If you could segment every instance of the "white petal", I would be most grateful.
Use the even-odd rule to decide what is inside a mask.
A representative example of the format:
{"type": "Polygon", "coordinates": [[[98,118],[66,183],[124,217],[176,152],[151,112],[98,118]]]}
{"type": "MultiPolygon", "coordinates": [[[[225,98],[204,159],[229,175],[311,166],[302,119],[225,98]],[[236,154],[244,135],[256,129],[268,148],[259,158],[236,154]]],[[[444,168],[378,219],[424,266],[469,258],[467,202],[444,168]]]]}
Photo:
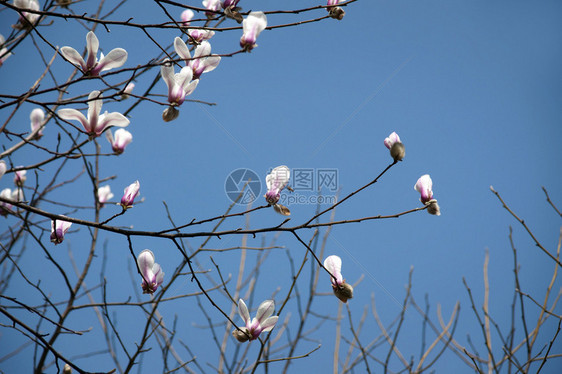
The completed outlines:
{"type": "Polygon", "coordinates": [[[273,316],[266,319],[266,320],[261,323],[262,331],[263,332],[267,332],[273,329],[273,328],[276,324],[278,320],[278,316],[273,316]]]}
{"type": "Polygon", "coordinates": [[[189,83],[192,79],[193,75],[192,69],[188,67],[183,67],[179,73],[175,74],[174,78],[176,83],[182,88],[187,87],[189,83]]]}
{"type": "Polygon", "coordinates": [[[342,278],[341,271],[342,263],[341,258],[335,255],[330,255],[332,256],[327,257],[324,262],[324,267],[336,278],[338,283],[341,283],[343,280],[343,276],[342,278]]]}
{"type": "Polygon", "coordinates": [[[106,128],[111,127],[124,127],[128,126],[130,122],[125,116],[120,113],[116,112],[106,113],[104,115],[100,116],[100,120],[98,124],[94,130],[98,135],[102,133],[106,128]]]}
{"type": "Polygon", "coordinates": [[[174,73],[174,69],[168,59],[167,58],[162,66],[161,64],[161,75],[163,79],[168,87],[169,91],[171,91],[175,84],[174,73]]]}
{"type": "Polygon", "coordinates": [[[242,299],[239,299],[238,306],[238,311],[240,316],[244,321],[246,325],[250,319],[250,316],[246,305],[242,299]]]}
{"type": "Polygon", "coordinates": [[[95,90],[90,93],[88,99],[88,120],[90,125],[92,131],[97,126],[99,115],[103,103],[102,98],[103,96],[100,91],[95,90]]]}
{"type": "Polygon", "coordinates": [[[80,122],[83,126],[86,132],[91,132],[89,122],[83,114],[77,110],[70,108],[65,108],[57,111],[58,116],[63,119],[66,120],[76,120],[80,122]]]}
{"type": "Polygon", "coordinates": [[[128,55],[126,50],[122,48],[115,48],[108,53],[104,58],[103,54],[98,64],[94,69],[98,72],[109,70],[109,69],[121,67],[126,61],[128,55]]]}
{"type": "Polygon", "coordinates": [[[93,31],[89,31],[86,37],[87,41],[87,54],[88,52],[87,58],[86,65],[88,69],[93,67],[95,64],[97,60],[96,56],[99,48],[99,41],[93,31]]]}
{"type": "Polygon", "coordinates": [[[276,189],[280,191],[287,185],[290,179],[290,170],[287,166],[283,165],[275,168],[272,171],[266,178],[266,184],[269,190],[276,189]]]}
{"type": "Polygon", "coordinates": [[[182,59],[187,60],[191,59],[191,55],[189,50],[186,44],[185,43],[180,37],[176,37],[174,40],[174,47],[176,52],[182,59]]]}
{"type": "Polygon", "coordinates": [[[77,52],[74,48],[67,46],[65,46],[60,49],[61,54],[74,65],[80,67],[84,73],[87,70],[86,63],[78,51],[77,52]]]}
{"type": "Polygon", "coordinates": [[[184,87],[184,92],[185,90],[186,95],[190,95],[196,88],[199,82],[199,79],[197,79],[195,80],[190,82],[188,86],[186,87],[184,87]]]}
{"type": "Polygon", "coordinates": [[[263,302],[260,305],[256,314],[256,318],[260,324],[260,325],[269,317],[273,314],[275,306],[274,305],[274,301],[272,300],[267,300],[263,302]]]}
{"type": "Polygon", "coordinates": [[[221,57],[219,56],[212,56],[205,59],[204,62],[205,67],[203,72],[205,73],[214,70],[219,64],[221,60],[221,57]]]}
{"type": "Polygon", "coordinates": [[[152,276],[152,267],[153,269],[155,259],[152,251],[146,249],[141,252],[137,258],[137,262],[139,269],[141,273],[145,279],[150,279],[152,276]]]}
{"type": "Polygon", "coordinates": [[[211,46],[209,42],[207,41],[203,41],[202,43],[195,48],[194,57],[195,58],[202,56],[206,56],[210,55],[211,51],[211,46]]]}

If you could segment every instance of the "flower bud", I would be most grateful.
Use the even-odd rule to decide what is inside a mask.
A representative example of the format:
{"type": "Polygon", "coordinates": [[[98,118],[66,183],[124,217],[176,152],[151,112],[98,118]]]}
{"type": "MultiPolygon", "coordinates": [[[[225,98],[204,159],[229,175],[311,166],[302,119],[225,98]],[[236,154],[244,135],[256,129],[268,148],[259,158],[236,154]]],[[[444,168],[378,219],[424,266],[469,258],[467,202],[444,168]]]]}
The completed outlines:
{"type": "Polygon", "coordinates": [[[285,216],[289,216],[291,214],[289,208],[280,204],[276,204],[272,206],[276,212],[285,216]]]}
{"type": "Polygon", "coordinates": [[[440,208],[437,202],[437,200],[433,199],[426,203],[428,206],[427,210],[429,214],[440,216],[440,208]]]}
{"type": "Polygon", "coordinates": [[[329,15],[330,17],[338,20],[342,20],[345,15],[345,11],[340,7],[331,7],[333,8],[329,8],[329,15]]]}
{"type": "Polygon", "coordinates": [[[391,157],[396,161],[402,161],[402,160],[405,156],[405,147],[402,143],[398,142],[394,143],[390,150],[391,157]]]}
{"type": "Polygon", "coordinates": [[[333,291],[336,297],[341,301],[345,303],[347,302],[347,300],[352,298],[353,296],[353,287],[344,281],[343,283],[337,286],[333,286],[333,291]]]}
{"type": "MultiPolygon", "coordinates": [[[[232,331],[232,333],[233,337],[238,340],[238,341],[243,343],[244,342],[248,341],[250,339],[249,335],[245,332],[236,329],[232,331]]],[[[241,328],[245,330],[247,329],[245,328],[241,328]]]]}
{"type": "Polygon", "coordinates": [[[162,117],[165,122],[169,122],[175,120],[179,115],[179,110],[177,110],[174,106],[170,106],[164,110],[162,116],[162,117]]]}

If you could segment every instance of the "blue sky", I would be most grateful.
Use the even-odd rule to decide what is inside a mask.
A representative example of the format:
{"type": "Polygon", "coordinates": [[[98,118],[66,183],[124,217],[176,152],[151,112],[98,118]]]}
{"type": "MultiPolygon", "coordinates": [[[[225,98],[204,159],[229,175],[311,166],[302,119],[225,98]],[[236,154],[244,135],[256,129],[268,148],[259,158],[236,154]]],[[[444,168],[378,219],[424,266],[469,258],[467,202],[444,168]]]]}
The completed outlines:
{"type": "MultiPolygon", "coordinates": [[[[283,164],[292,168],[337,169],[342,196],[369,182],[392,161],[382,140],[396,130],[406,147],[406,157],[376,184],[336,209],[336,220],[397,213],[420,206],[414,184],[421,175],[430,173],[442,214],[439,218],[421,212],[396,219],[374,221],[335,227],[327,242],[327,253],[341,256],[344,275],[351,284],[364,275],[350,303],[355,324],[374,292],[381,317],[388,325],[399,312],[410,267],[414,266],[413,295],[419,303],[428,292],[433,318],[438,303],[448,317],[458,299],[462,308],[455,338],[465,345],[467,332],[478,343],[483,342],[461,279],[465,276],[479,304],[483,297],[482,267],[486,247],[490,254],[491,314],[502,328],[509,328],[509,308],[513,294],[513,262],[508,237],[510,224],[519,254],[522,286],[541,301],[554,267],[488,189],[492,184],[514,211],[526,221],[541,242],[554,253],[560,229],[559,218],[547,204],[541,186],[546,187],[554,201],[562,205],[560,169],[562,132],[561,119],[562,2],[423,1],[361,1],[348,5],[343,21],[330,20],[297,27],[263,31],[254,52],[223,58],[217,70],[206,74],[190,98],[218,104],[213,107],[186,101],[177,120],[166,124],[161,120],[162,106],[146,103],[131,111],[129,128],[135,139],[122,156],[102,159],[104,176],[118,175],[110,184],[117,197],[123,188],[138,178],[144,202],[113,223],[147,230],[168,228],[163,199],[178,223],[222,214],[230,202],[224,191],[224,181],[233,169],[248,168],[264,178],[270,168],[283,164]]],[[[43,68],[31,40],[25,40],[0,70],[3,93],[20,94],[29,88],[43,68]]],[[[141,31],[112,26],[110,35],[99,26],[96,32],[104,52],[120,46],[130,52],[125,68],[146,63],[159,52],[141,31]]],[[[124,238],[102,234],[108,250],[107,276],[113,298],[123,300],[133,293],[126,266],[132,261],[124,238]]],[[[286,292],[291,283],[286,256],[273,254],[261,270],[254,304],[270,296],[279,288],[286,292]]],[[[334,324],[330,321],[313,335],[323,346],[309,358],[293,362],[294,373],[312,368],[322,373],[332,368],[334,324]]],[[[71,45],[81,52],[87,30],[70,21],[56,20],[52,26],[41,28],[55,46],[71,45]]],[[[180,327],[184,340],[202,332],[193,325],[206,323],[193,299],[162,308],[165,316],[182,315],[180,327]]],[[[135,249],[152,248],[163,267],[171,272],[181,258],[170,244],[153,239],[135,238],[135,249]]],[[[133,15],[137,22],[160,22],[166,19],[152,2],[144,2],[141,11],[130,4],[110,17],[121,21],[133,15]]],[[[419,354],[419,316],[410,310],[399,346],[407,356],[419,354]]],[[[76,204],[92,204],[91,189],[85,179],[51,196],[76,204]]],[[[313,6],[312,1],[241,1],[244,10],[271,10],[313,6]]],[[[241,30],[216,34],[211,41],[214,53],[225,54],[237,50],[241,30]]],[[[259,211],[249,218],[253,228],[277,225],[284,219],[272,211],[259,211]]],[[[451,354],[436,365],[437,372],[472,372],[451,354]]],[[[303,223],[315,212],[315,205],[291,205],[291,224],[303,223]]],[[[238,254],[213,255],[224,273],[236,274],[238,254]]],[[[289,233],[276,239],[298,260],[305,250],[289,233]]],[[[13,131],[27,131],[30,104],[25,103],[12,122],[13,131]]],[[[317,308],[335,315],[339,303],[335,297],[319,297],[317,308]]],[[[87,230],[81,229],[67,240],[78,259],[87,230]]],[[[0,33],[7,36],[15,17],[11,10],[0,12],[0,33]]],[[[13,163],[25,165],[43,158],[36,152],[19,152],[13,163]]],[[[360,336],[367,342],[380,332],[371,316],[360,336]]],[[[170,45],[178,32],[155,31],[153,35],[163,45],[170,45]]],[[[204,347],[196,353],[203,362],[216,360],[215,347],[204,347]]],[[[136,82],[135,93],[144,92],[156,72],[151,72],[136,82]]],[[[209,242],[211,247],[240,245],[240,236],[209,242]]],[[[72,69],[58,57],[53,70],[63,79],[72,69]]],[[[73,95],[98,88],[95,80],[73,86],[73,95]]],[[[42,269],[42,260],[28,251],[24,260],[31,268],[42,269]]],[[[269,25],[287,23],[304,17],[272,15],[269,25]]],[[[56,144],[55,126],[45,128],[45,144],[56,144]]],[[[104,110],[121,111],[130,103],[104,103],[104,110]]],[[[195,284],[186,281],[177,285],[179,292],[195,292],[195,284]]],[[[89,321],[73,320],[78,330],[97,323],[91,314],[89,321]]],[[[318,343],[304,343],[295,354],[305,354],[318,343]]],[[[331,292],[328,276],[319,285],[320,292],[331,292]]],[[[203,269],[214,268],[207,255],[200,258],[203,269]]],[[[18,365],[13,359],[2,364],[7,373],[18,365]]],[[[63,244],[55,249],[62,262],[67,260],[63,244]]],[[[165,82],[159,81],[154,93],[166,94],[165,82]]],[[[232,220],[225,228],[244,226],[244,220],[232,220]]],[[[47,203],[41,208],[58,213],[66,212],[47,203]]],[[[159,358],[157,353],[147,354],[146,366],[159,358]]],[[[106,207],[102,214],[118,213],[118,207],[106,207]]],[[[121,320],[122,325],[135,328],[135,320],[121,320]]],[[[100,281],[96,272],[87,281],[93,285],[100,281]]],[[[1,189],[10,185],[8,177],[0,181],[1,189]]],[[[0,119],[6,119],[11,110],[2,110],[0,119]]],[[[248,242],[260,246],[262,236],[248,242]]],[[[99,138],[103,148],[109,149],[105,139],[99,138]]],[[[306,288],[309,280],[303,279],[299,287],[306,288]]],[[[309,239],[312,232],[302,232],[303,238],[309,239]]],[[[538,313],[530,306],[530,319],[538,313]]],[[[202,240],[190,241],[195,248],[202,240]]],[[[296,316],[295,304],[288,308],[296,316]]],[[[80,171],[82,164],[69,169],[80,171]]]]}

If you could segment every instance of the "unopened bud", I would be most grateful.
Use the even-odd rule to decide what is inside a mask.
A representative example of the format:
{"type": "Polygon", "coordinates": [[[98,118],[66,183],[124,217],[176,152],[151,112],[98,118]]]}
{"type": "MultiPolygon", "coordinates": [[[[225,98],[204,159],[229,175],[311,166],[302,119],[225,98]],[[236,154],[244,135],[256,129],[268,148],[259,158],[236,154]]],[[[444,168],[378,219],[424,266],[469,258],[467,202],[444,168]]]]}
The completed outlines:
{"type": "Polygon", "coordinates": [[[345,15],[345,11],[340,7],[331,7],[333,8],[329,8],[329,15],[330,17],[338,20],[342,20],[345,15]]]}
{"type": "Polygon", "coordinates": [[[175,120],[179,115],[179,110],[172,106],[170,106],[164,110],[162,116],[162,117],[165,122],[169,122],[175,120]]]}
{"type": "Polygon", "coordinates": [[[273,207],[276,212],[285,216],[289,216],[291,214],[289,208],[286,207],[280,204],[275,204],[273,207]]]}
{"type": "Polygon", "coordinates": [[[72,373],[72,369],[69,364],[65,364],[64,368],[63,369],[63,374],[70,374],[72,373]]]}
{"type": "Polygon", "coordinates": [[[248,334],[243,331],[236,329],[232,332],[233,337],[237,339],[240,342],[245,342],[249,340],[249,338],[248,334]]]}
{"type": "Polygon", "coordinates": [[[428,206],[427,210],[429,214],[440,216],[440,208],[437,202],[437,200],[433,199],[426,203],[428,206]]]}
{"type": "Polygon", "coordinates": [[[233,19],[239,24],[243,22],[243,17],[240,13],[241,7],[229,6],[224,9],[224,13],[226,17],[233,19]]]}
{"type": "Polygon", "coordinates": [[[343,283],[338,286],[333,286],[333,291],[336,297],[341,301],[345,303],[347,302],[347,300],[352,298],[353,296],[353,287],[345,282],[343,283]]]}
{"type": "Polygon", "coordinates": [[[390,150],[391,157],[396,161],[402,161],[402,160],[405,156],[405,147],[402,143],[398,142],[397,142],[392,145],[392,146],[390,150]]]}

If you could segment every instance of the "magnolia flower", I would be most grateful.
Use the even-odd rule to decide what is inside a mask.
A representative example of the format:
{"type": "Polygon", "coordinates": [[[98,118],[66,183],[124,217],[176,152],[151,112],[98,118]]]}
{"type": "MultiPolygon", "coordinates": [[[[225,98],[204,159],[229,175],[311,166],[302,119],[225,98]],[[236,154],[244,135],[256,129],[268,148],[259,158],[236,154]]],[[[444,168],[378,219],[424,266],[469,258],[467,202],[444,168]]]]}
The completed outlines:
{"type": "Polygon", "coordinates": [[[275,211],[281,214],[286,215],[290,215],[290,210],[286,207],[278,203],[280,197],[280,193],[287,185],[289,181],[290,177],[290,171],[288,167],[284,165],[274,168],[266,177],[266,185],[268,190],[265,196],[264,196],[268,204],[273,206],[275,211]]]}
{"type": "Polygon", "coordinates": [[[404,158],[405,154],[405,148],[403,144],[402,144],[398,135],[396,132],[392,132],[384,141],[384,145],[390,150],[391,157],[396,161],[400,161],[404,158]]]}
{"type": "Polygon", "coordinates": [[[340,7],[334,6],[336,5],[341,1],[339,0],[328,0],[327,3],[328,6],[327,9],[331,18],[342,20],[345,14],[345,11],[340,7]]]}
{"type": "Polygon", "coordinates": [[[157,289],[163,282],[164,273],[161,268],[159,264],[155,263],[155,257],[152,251],[145,249],[138,255],[137,260],[137,265],[143,279],[141,286],[144,293],[153,294],[157,289]]]}
{"type": "Polygon", "coordinates": [[[102,94],[97,90],[91,92],[88,98],[88,115],[87,119],[79,110],[68,108],[58,110],[57,114],[64,120],[78,120],[83,126],[85,131],[92,137],[96,137],[102,134],[105,129],[114,126],[121,127],[125,127],[129,125],[129,120],[120,113],[116,112],[108,113],[107,111],[103,114],[100,115],[101,109],[103,103],[102,98],[102,94]]]}
{"type": "Polygon", "coordinates": [[[246,305],[242,299],[239,299],[238,306],[238,310],[240,317],[245,321],[245,327],[242,327],[239,331],[238,329],[234,330],[232,334],[238,341],[243,342],[257,339],[262,332],[267,332],[273,329],[278,320],[278,316],[270,316],[273,314],[275,306],[273,300],[267,300],[261,303],[256,314],[255,318],[251,319],[246,305]]]}
{"type": "Polygon", "coordinates": [[[115,131],[115,137],[113,137],[111,130],[106,132],[106,137],[111,145],[113,151],[117,154],[123,153],[127,145],[131,143],[133,138],[131,133],[126,130],[121,128],[115,131]]]}
{"type": "Polygon", "coordinates": [[[20,202],[24,201],[24,194],[22,189],[18,187],[11,192],[11,196],[10,197],[12,201],[16,202],[20,202]]]}
{"type": "MultiPolygon", "coordinates": [[[[10,210],[11,210],[12,206],[9,202],[0,201],[0,215],[5,216],[7,215],[10,210]]],[[[0,197],[7,200],[12,200],[12,192],[10,188],[4,188],[0,193],[0,197]]]]}
{"type": "Polygon", "coordinates": [[[100,42],[92,30],[86,35],[88,56],[85,62],[80,53],[71,47],[65,46],[60,49],[62,55],[74,65],[80,68],[85,75],[98,76],[100,72],[115,68],[121,67],[127,60],[127,51],[122,48],[116,48],[112,50],[105,56],[101,52],[99,61],[96,57],[100,42]]]}
{"type": "Polygon", "coordinates": [[[330,273],[332,275],[331,280],[333,291],[337,298],[343,302],[346,303],[348,299],[353,298],[353,287],[345,282],[341,273],[341,269],[342,263],[341,258],[335,255],[332,255],[327,257],[324,261],[324,266],[330,273]]]}
{"type": "Polygon", "coordinates": [[[187,66],[191,67],[193,74],[193,79],[198,79],[204,73],[214,70],[220,62],[221,58],[220,56],[211,56],[211,46],[209,42],[205,41],[195,48],[193,59],[185,42],[180,37],[176,37],[174,41],[174,47],[176,52],[181,58],[185,60],[187,66]]]}
{"type": "Polygon", "coordinates": [[[131,93],[135,86],[135,84],[131,82],[132,83],[127,84],[127,85],[124,89],[122,95],[121,93],[121,97],[122,99],[126,99],[128,98],[130,93],[131,93]]]}
{"type": "Polygon", "coordinates": [[[4,36],[0,34],[0,65],[1,67],[5,60],[13,54],[10,52],[8,52],[8,48],[4,47],[5,40],[4,36]]]}
{"type": "MultiPolygon", "coordinates": [[[[19,22],[18,24],[12,27],[19,29],[28,28],[32,26],[39,19],[41,15],[36,13],[21,11],[19,22]]],[[[41,10],[39,4],[37,0],[14,0],[14,6],[21,9],[27,9],[37,11],[41,10]]]]}
{"type": "Polygon", "coordinates": [[[428,206],[427,210],[430,214],[440,216],[440,209],[436,199],[433,199],[432,182],[431,177],[427,174],[420,177],[413,188],[420,193],[420,200],[423,204],[428,206]]]}
{"type": "Polygon", "coordinates": [[[267,26],[267,18],[263,12],[259,11],[260,12],[252,12],[244,19],[242,23],[243,27],[243,34],[240,40],[240,45],[244,51],[250,51],[257,46],[256,41],[259,35],[267,26]]]}
{"type": "Polygon", "coordinates": [[[210,30],[196,29],[190,29],[188,32],[189,35],[195,42],[200,43],[205,40],[207,40],[213,37],[215,33],[215,32],[210,30]]]}
{"type": "Polygon", "coordinates": [[[26,176],[27,170],[19,170],[15,172],[14,177],[14,184],[18,187],[22,187],[24,184],[27,178],[26,176]]]}
{"type": "Polygon", "coordinates": [[[181,14],[181,18],[182,24],[184,27],[188,27],[190,25],[190,21],[192,20],[194,16],[194,12],[190,9],[185,9],[181,14]]]}
{"type": "Polygon", "coordinates": [[[106,186],[99,187],[98,190],[98,199],[101,206],[102,206],[112,198],[114,197],[114,195],[111,191],[111,189],[109,185],[104,185],[106,186]]]}
{"type": "Polygon", "coordinates": [[[5,161],[4,160],[0,160],[0,180],[5,173],[7,169],[7,166],[5,161]]]}
{"type": "Polygon", "coordinates": [[[40,108],[36,108],[34,109],[33,109],[30,115],[31,127],[32,132],[36,132],[34,137],[32,138],[35,140],[39,140],[43,135],[43,126],[45,115],[44,110],[40,108]]]}
{"type": "Polygon", "coordinates": [[[174,75],[174,68],[167,58],[161,68],[161,74],[163,79],[168,87],[168,101],[173,105],[181,105],[184,101],[186,96],[192,93],[195,89],[199,81],[200,80],[192,80],[193,74],[192,69],[186,66],[178,73],[174,75]]]}
{"type": "Polygon", "coordinates": [[[62,243],[64,239],[64,237],[66,233],[69,229],[73,223],[62,220],[52,220],[51,223],[51,231],[50,240],[56,245],[62,243]]]}
{"type": "Polygon", "coordinates": [[[133,183],[124,189],[124,194],[121,200],[120,205],[124,208],[122,209],[127,209],[133,207],[134,200],[137,195],[139,194],[140,184],[138,180],[133,183]]]}
{"type": "Polygon", "coordinates": [[[218,15],[214,12],[219,12],[221,7],[221,5],[220,0],[203,0],[202,3],[205,8],[209,10],[205,13],[208,18],[212,18],[218,15]]]}

